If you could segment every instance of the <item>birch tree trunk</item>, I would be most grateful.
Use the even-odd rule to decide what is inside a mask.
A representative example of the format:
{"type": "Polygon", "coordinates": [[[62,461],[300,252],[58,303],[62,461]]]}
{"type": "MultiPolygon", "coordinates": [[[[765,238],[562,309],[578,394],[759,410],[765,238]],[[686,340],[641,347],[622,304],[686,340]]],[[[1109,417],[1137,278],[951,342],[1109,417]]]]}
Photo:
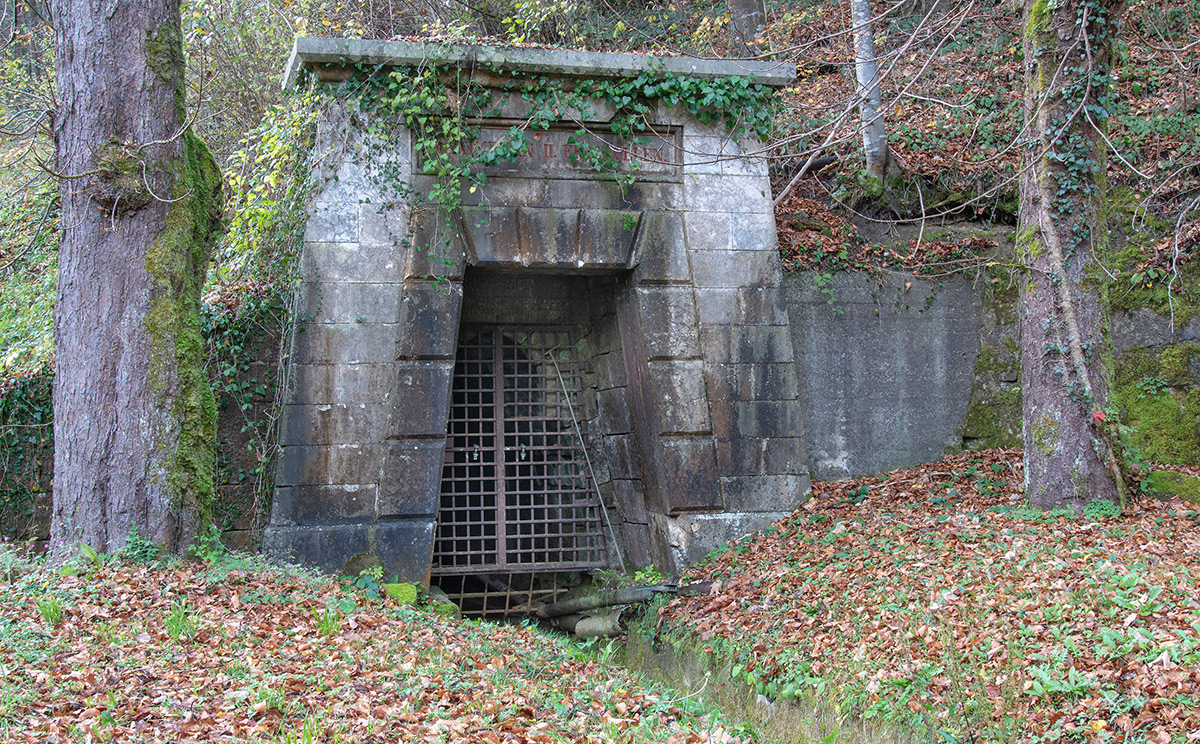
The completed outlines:
{"type": "Polygon", "coordinates": [[[186,128],[179,0],[53,0],[52,17],[56,47],[58,108],[53,117],[57,167],[61,177],[62,228],[55,319],[56,364],[54,389],[55,453],[50,552],[59,558],[77,550],[80,542],[104,553],[121,549],[132,529],[171,552],[187,547],[210,512],[212,498],[216,408],[202,368],[199,304],[212,238],[220,220],[220,174],[205,146],[186,128]]]}
{"type": "Polygon", "coordinates": [[[1122,0],[1026,0],[1024,49],[1026,145],[1023,160],[1017,258],[1028,268],[1021,287],[1020,314],[1026,493],[1032,504],[1041,508],[1074,507],[1098,499],[1123,500],[1124,486],[1114,445],[1115,422],[1108,408],[1111,371],[1111,342],[1107,325],[1104,275],[1099,263],[1107,254],[1107,232],[1100,215],[1105,184],[1103,128],[1114,103],[1109,71],[1122,0]]]}
{"type": "Polygon", "coordinates": [[[876,50],[873,36],[870,0],[850,0],[850,4],[855,50],[857,87],[867,173],[870,178],[877,179],[884,187],[891,165],[891,158],[887,140],[882,112],[882,97],[878,71],[876,50]]]}

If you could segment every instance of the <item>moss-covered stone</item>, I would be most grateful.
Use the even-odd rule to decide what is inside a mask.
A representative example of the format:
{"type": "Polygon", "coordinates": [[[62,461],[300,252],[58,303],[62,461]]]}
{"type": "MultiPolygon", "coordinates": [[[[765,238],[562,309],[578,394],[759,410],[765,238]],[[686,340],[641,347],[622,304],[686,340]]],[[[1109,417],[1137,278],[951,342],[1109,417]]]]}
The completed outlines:
{"type": "Polygon", "coordinates": [[[964,420],[963,436],[964,446],[970,449],[986,449],[1002,447],[1021,446],[1021,396],[1019,386],[1014,384],[987,397],[973,397],[964,420]]]}
{"type": "Polygon", "coordinates": [[[449,617],[461,617],[461,610],[440,587],[434,586],[430,586],[427,593],[426,600],[427,608],[433,613],[449,617]]]}
{"type": "Polygon", "coordinates": [[[1193,355],[1200,356],[1200,347],[1181,344],[1166,349],[1161,353],[1158,360],[1163,378],[1168,384],[1176,387],[1189,386],[1193,383],[1194,379],[1189,360],[1193,355]]]}
{"type": "MultiPolygon", "coordinates": [[[[984,300],[995,315],[997,323],[1004,324],[1015,324],[1018,318],[1019,308],[1019,287],[1008,273],[1009,268],[1001,266],[988,268],[988,274],[995,280],[984,294],[984,300]]],[[[1011,340],[1011,345],[1015,350],[1016,344],[1015,340],[1011,340]]],[[[1019,354],[1014,353],[1013,358],[1017,358],[1019,354]]]]}
{"type": "Polygon", "coordinates": [[[986,343],[981,343],[979,355],[976,362],[976,374],[993,373],[1003,373],[1011,370],[1013,366],[1012,360],[1006,357],[1000,348],[986,343]]]}
{"type": "Polygon", "coordinates": [[[1156,252],[1156,244],[1174,234],[1176,226],[1172,220],[1161,219],[1144,209],[1140,199],[1127,189],[1114,189],[1106,194],[1105,204],[1106,210],[1105,219],[1116,250],[1113,262],[1114,276],[1108,279],[1111,307],[1115,310],[1134,311],[1146,307],[1165,317],[1172,317],[1177,326],[1185,325],[1200,313],[1196,289],[1200,284],[1200,262],[1190,261],[1178,266],[1179,276],[1172,278],[1148,264],[1156,252]],[[1132,222],[1137,224],[1137,230],[1129,229],[1132,222]]]}
{"type": "Polygon", "coordinates": [[[343,569],[343,574],[347,576],[356,577],[365,573],[375,573],[382,575],[384,568],[383,562],[375,555],[368,552],[362,552],[354,555],[345,562],[343,569]]]}
{"type": "Polygon", "coordinates": [[[457,605],[452,602],[446,603],[435,603],[430,605],[430,611],[443,616],[456,618],[461,617],[461,612],[457,605]]]}
{"type": "Polygon", "coordinates": [[[1200,465],[1200,375],[1192,361],[1200,359],[1200,345],[1180,344],[1168,347],[1156,355],[1145,349],[1131,350],[1117,360],[1113,399],[1120,409],[1122,421],[1129,428],[1124,440],[1139,458],[1164,464],[1200,465]]]}
{"type": "Polygon", "coordinates": [[[1141,487],[1144,492],[1154,497],[1165,499],[1176,498],[1195,504],[1200,504],[1200,478],[1185,474],[1172,471],[1153,471],[1142,482],[1141,487]]]}
{"type": "Polygon", "coordinates": [[[420,590],[417,584],[409,583],[391,583],[381,585],[387,596],[396,601],[399,605],[406,606],[411,606],[416,604],[420,594],[420,590]]]}

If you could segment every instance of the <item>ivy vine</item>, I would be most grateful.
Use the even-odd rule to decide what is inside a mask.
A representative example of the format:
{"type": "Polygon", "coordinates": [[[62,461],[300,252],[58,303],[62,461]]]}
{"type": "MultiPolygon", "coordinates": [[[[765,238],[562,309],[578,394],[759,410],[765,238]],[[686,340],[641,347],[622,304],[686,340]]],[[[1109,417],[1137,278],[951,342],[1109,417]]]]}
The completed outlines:
{"type": "Polygon", "coordinates": [[[361,67],[357,79],[327,85],[324,90],[363,116],[366,130],[378,140],[388,141],[390,129],[398,124],[408,130],[420,174],[433,177],[436,185],[420,197],[407,188],[408,173],[388,172],[388,163],[380,163],[380,185],[416,209],[432,207],[447,218],[462,204],[464,195],[485,188],[487,167],[515,160],[531,148],[530,135],[571,121],[576,125],[567,142],[575,148],[568,158],[625,188],[632,184],[642,163],[631,157],[626,169],[600,137],[617,140],[624,148],[648,144],[656,133],[655,113],[659,105],[683,109],[703,124],[722,123],[730,136],[771,140],[780,108],[771,88],[748,77],[696,79],[653,68],[629,77],[597,79],[563,79],[542,74],[487,68],[488,83],[478,81],[471,70],[433,59],[420,66],[406,66],[390,69],[361,67]],[[485,120],[498,118],[506,97],[522,101],[523,115],[498,141],[479,147],[485,120]]]}
{"type": "Polygon", "coordinates": [[[35,512],[40,500],[44,505],[48,492],[53,462],[52,400],[51,395],[52,377],[47,374],[13,380],[0,395],[0,523],[4,528],[4,537],[21,539],[33,536],[35,532],[35,512]]]}

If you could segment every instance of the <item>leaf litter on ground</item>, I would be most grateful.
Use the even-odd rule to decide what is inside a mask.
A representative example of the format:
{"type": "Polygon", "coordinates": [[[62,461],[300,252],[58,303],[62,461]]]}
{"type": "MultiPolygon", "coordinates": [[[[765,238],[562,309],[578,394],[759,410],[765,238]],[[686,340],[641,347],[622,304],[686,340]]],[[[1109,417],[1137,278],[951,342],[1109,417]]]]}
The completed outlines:
{"type": "Polygon", "coordinates": [[[85,573],[68,576],[9,558],[0,569],[0,671],[5,679],[0,701],[0,742],[302,741],[307,742],[734,742],[743,740],[696,704],[643,684],[626,671],[603,663],[564,640],[524,626],[456,620],[366,596],[335,581],[266,567],[245,571],[194,562],[152,567],[118,563],[89,564],[85,573]],[[54,622],[43,609],[51,597],[63,612],[54,622]]]}
{"type": "Polygon", "coordinates": [[[898,722],[922,733],[921,741],[1070,742],[1196,742],[1200,733],[1200,507],[1176,501],[1136,500],[1119,517],[1113,504],[1103,501],[1081,514],[1037,511],[1025,505],[1020,449],[968,452],[882,477],[813,483],[813,496],[797,513],[712,555],[683,579],[714,582],[708,596],[675,598],[659,610],[658,632],[718,657],[734,675],[774,700],[827,692],[861,716],[898,722]]]}

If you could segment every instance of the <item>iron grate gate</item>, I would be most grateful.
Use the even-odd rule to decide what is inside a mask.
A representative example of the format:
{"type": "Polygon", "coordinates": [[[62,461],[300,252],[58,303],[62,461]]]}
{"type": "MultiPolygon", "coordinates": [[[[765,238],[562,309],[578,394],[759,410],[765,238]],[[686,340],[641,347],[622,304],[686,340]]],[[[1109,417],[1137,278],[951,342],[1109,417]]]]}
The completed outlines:
{"type": "Polygon", "coordinates": [[[467,328],[461,334],[455,364],[433,565],[433,574],[490,574],[516,571],[588,569],[604,565],[605,544],[598,497],[590,481],[555,362],[574,404],[583,386],[570,330],[543,328],[467,328]]]}

